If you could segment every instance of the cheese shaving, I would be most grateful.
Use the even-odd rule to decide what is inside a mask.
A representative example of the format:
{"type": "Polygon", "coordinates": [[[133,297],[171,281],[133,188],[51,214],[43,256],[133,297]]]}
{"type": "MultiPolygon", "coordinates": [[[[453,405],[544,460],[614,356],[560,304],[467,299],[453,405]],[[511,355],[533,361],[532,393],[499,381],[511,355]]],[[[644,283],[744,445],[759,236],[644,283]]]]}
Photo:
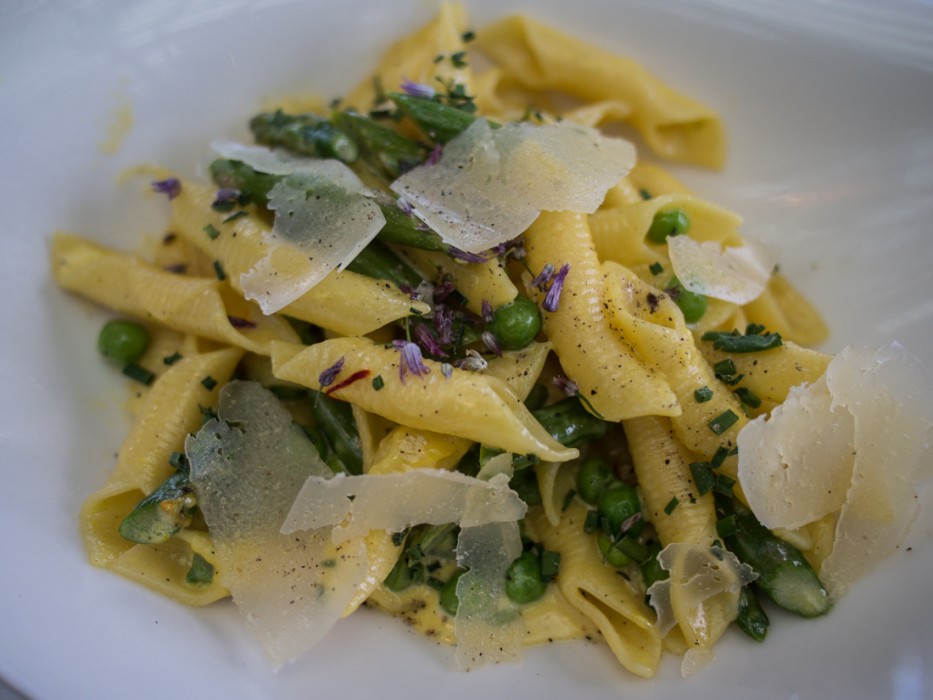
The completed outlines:
{"type": "Polygon", "coordinates": [[[823,380],[793,390],[787,401],[768,418],[761,417],[748,424],[738,435],[739,458],[738,477],[750,506],[766,528],[793,528],[817,521],[830,513],[838,513],[832,550],[821,566],[819,576],[833,599],[838,599],[848,587],[896,549],[919,508],[916,485],[933,474],[928,457],[933,418],[929,397],[933,391],[933,377],[897,343],[878,350],[846,348],[830,362],[823,380]]]}
{"type": "Polygon", "coordinates": [[[369,197],[369,192],[349,167],[339,161],[299,158],[281,152],[220,142],[213,147],[225,157],[243,162],[258,171],[284,176],[269,192],[269,208],[275,212],[274,226],[265,240],[266,254],[251,271],[241,275],[240,282],[245,298],[257,301],[265,315],[275,313],[310,290],[332,271],[344,269],[377,234],[386,223],[380,207],[369,197]]]}
{"type": "Polygon", "coordinates": [[[330,479],[313,476],[307,480],[282,526],[282,534],[319,530],[335,524],[331,534],[336,544],[359,541],[371,530],[398,532],[413,525],[456,523],[461,527],[457,548],[457,563],[468,571],[458,580],[457,593],[460,602],[455,620],[457,666],[464,670],[515,659],[520,654],[524,628],[515,605],[509,601],[505,592],[505,576],[509,566],[522,552],[518,521],[525,515],[526,505],[508,486],[509,476],[501,472],[487,481],[454,472],[425,469],[392,474],[335,477],[330,479]]]}
{"type": "Polygon", "coordinates": [[[390,188],[411,203],[417,216],[438,233],[446,243],[468,252],[478,253],[514,238],[524,232],[543,210],[593,213],[602,202],[607,191],[626,175],[634,164],[635,152],[631,144],[621,139],[602,136],[597,130],[565,122],[540,126],[523,123],[508,124],[494,129],[482,118],[447,144],[438,162],[416,167],[393,182],[390,188]]]}
{"type": "Polygon", "coordinates": [[[507,475],[500,475],[486,482],[457,472],[425,469],[418,469],[404,473],[354,476],[336,476],[330,479],[313,476],[306,481],[282,525],[283,534],[335,525],[333,539],[337,543],[364,536],[371,530],[401,531],[416,524],[436,525],[454,522],[466,527],[489,523],[516,521],[524,516],[526,506],[516,493],[509,489],[507,475]]]}
{"type": "Polygon", "coordinates": [[[257,383],[234,381],[221,389],[217,417],[206,422],[196,436],[189,436],[186,443],[192,481],[220,563],[219,574],[243,616],[248,629],[259,639],[269,660],[277,666],[295,658],[319,641],[340,617],[369,571],[365,551],[361,541],[335,546],[327,529],[287,535],[280,534],[281,524],[307,478],[331,473],[309,440],[274,395],[257,383]]]}
{"type": "Polygon", "coordinates": [[[741,588],[757,578],[751,567],[740,562],[732,553],[720,548],[688,543],[669,543],[658,555],[659,565],[671,574],[668,579],[655,582],[647,591],[651,605],[657,613],[659,631],[664,637],[677,626],[689,646],[681,665],[681,675],[688,678],[714,659],[712,647],[737,614],[738,595],[741,588]]]}
{"type": "Polygon", "coordinates": [[[746,304],[757,298],[765,288],[774,268],[775,260],[768,250],[760,243],[750,239],[742,247],[723,247],[720,243],[712,241],[699,242],[685,235],[667,237],[668,252],[674,272],[683,287],[689,291],[736,304],[746,304]]]}

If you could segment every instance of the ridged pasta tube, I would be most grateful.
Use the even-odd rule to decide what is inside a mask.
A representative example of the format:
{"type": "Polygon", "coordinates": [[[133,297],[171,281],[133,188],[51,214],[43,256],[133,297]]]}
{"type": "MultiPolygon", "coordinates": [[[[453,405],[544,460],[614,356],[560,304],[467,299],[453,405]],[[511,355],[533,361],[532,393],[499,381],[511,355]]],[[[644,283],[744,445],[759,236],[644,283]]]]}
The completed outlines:
{"type": "MultiPolygon", "coordinates": [[[[394,321],[411,315],[413,309],[426,314],[430,308],[422,302],[414,301],[392,283],[345,270],[332,272],[308,292],[283,308],[280,313],[300,319],[344,335],[363,335],[394,321]],[[359,299],[367,299],[367,304],[360,304],[359,299]]],[[[172,202],[174,229],[199,250],[221,263],[231,286],[241,294],[240,277],[254,268],[266,255],[266,239],[271,228],[255,215],[242,216],[224,223],[229,214],[220,213],[210,208],[217,190],[186,181],[172,202]],[[219,235],[212,237],[204,230],[210,224],[219,235]]]]}
{"type": "Polygon", "coordinates": [[[518,454],[534,454],[546,461],[565,461],[578,457],[578,451],[561,445],[550,436],[525,407],[520,399],[500,379],[453,368],[449,379],[442,374],[441,363],[425,359],[424,364],[430,371],[424,376],[410,376],[403,381],[400,373],[401,355],[397,349],[374,344],[366,338],[340,338],[322,342],[307,348],[291,344],[276,344],[273,350],[273,370],[277,377],[320,390],[319,375],[343,358],[344,368],[335,381],[335,386],[345,377],[382,377],[383,387],[377,391],[369,379],[364,378],[332,392],[333,397],[348,401],[403,425],[462,437],[518,454]]]}
{"type": "Polygon", "coordinates": [[[605,303],[601,269],[593,244],[585,215],[567,212],[543,212],[526,233],[527,261],[533,271],[540,271],[549,263],[556,268],[570,264],[557,311],[544,313],[544,330],[553,343],[564,370],[596,410],[609,422],[643,415],[675,415],[680,411],[676,398],[661,374],[638,357],[630,339],[620,336],[611,326],[605,303]]]}
{"type": "Polygon", "coordinates": [[[113,251],[74,235],[58,233],[53,240],[52,249],[53,273],[59,285],[95,302],[147,321],[153,321],[182,332],[237,346],[254,353],[268,355],[271,340],[295,342],[298,338],[284,318],[263,316],[256,306],[231,293],[225,293],[224,285],[217,279],[176,275],[149,264],[136,256],[113,251]],[[252,327],[241,329],[233,325],[231,317],[240,318],[252,327]]]}
{"type": "Polygon", "coordinates": [[[575,502],[568,507],[558,525],[553,528],[540,508],[531,512],[527,517],[546,548],[560,553],[561,563],[556,585],[567,601],[597,628],[620,663],[631,672],[642,677],[653,677],[659,662],[662,648],[660,632],[654,622],[654,615],[644,603],[644,594],[603,562],[593,536],[583,530],[586,510],[581,504],[575,502]]]}

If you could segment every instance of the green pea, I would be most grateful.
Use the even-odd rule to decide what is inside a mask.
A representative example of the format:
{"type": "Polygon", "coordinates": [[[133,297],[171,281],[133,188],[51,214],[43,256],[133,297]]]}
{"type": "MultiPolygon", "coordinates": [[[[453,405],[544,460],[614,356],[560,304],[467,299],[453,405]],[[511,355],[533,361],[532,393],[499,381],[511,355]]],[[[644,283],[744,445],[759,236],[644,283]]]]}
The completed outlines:
{"type": "Polygon", "coordinates": [[[519,295],[511,302],[495,310],[492,321],[485,328],[494,334],[504,350],[517,350],[525,347],[534,340],[541,330],[542,324],[541,311],[535,302],[523,295],[519,295]]]}
{"type": "Polygon", "coordinates": [[[110,321],[103,326],[97,340],[98,350],[106,357],[121,365],[133,363],[140,359],[148,347],[149,341],[149,334],[144,327],[136,323],[128,321],[110,321]]]}
{"type": "Polygon", "coordinates": [[[615,478],[612,468],[605,460],[597,458],[589,458],[583,462],[577,473],[576,484],[576,491],[584,501],[593,505],[597,504],[600,496],[605,487],[615,478]]]}
{"type": "Polygon", "coordinates": [[[605,561],[611,566],[618,568],[624,566],[630,562],[630,559],[607,535],[601,534],[597,538],[597,545],[605,561]]]}
{"type": "Polygon", "coordinates": [[[668,284],[667,288],[676,291],[672,296],[682,312],[687,323],[696,323],[702,318],[706,311],[708,306],[708,300],[706,296],[692,292],[684,288],[676,277],[673,277],[668,284]]]}
{"type": "Polygon", "coordinates": [[[533,602],[541,598],[546,590],[547,584],[542,577],[540,560],[532,551],[526,551],[513,562],[507,571],[505,589],[508,596],[512,601],[521,604],[533,602]]]}
{"type": "Polygon", "coordinates": [[[442,609],[452,616],[456,615],[459,605],[459,599],[457,595],[457,584],[460,578],[467,571],[464,569],[458,569],[451,577],[441,588],[439,592],[439,602],[442,609]]]}
{"type": "MultiPolygon", "coordinates": [[[[607,519],[612,533],[619,533],[623,523],[632,516],[641,511],[641,506],[636,490],[623,482],[619,481],[606,488],[600,495],[598,501],[598,512],[607,519]]],[[[631,526],[627,533],[637,535],[644,529],[644,520],[640,520],[631,526]]]]}
{"type": "Polygon", "coordinates": [[[691,223],[688,215],[682,209],[673,209],[665,211],[658,211],[654,216],[647,233],[647,237],[652,243],[663,244],[669,236],[684,234],[689,231],[691,223]]]}

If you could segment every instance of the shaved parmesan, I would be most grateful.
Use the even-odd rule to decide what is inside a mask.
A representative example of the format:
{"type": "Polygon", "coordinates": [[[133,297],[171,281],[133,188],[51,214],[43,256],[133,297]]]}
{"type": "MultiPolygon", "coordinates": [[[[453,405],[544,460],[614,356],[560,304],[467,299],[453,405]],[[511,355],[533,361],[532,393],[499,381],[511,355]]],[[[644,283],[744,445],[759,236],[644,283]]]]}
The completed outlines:
{"type": "Polygon", "coordinates": [[[486,481],[456,472],[426,469],[393,474],[334,477],[330,479],[313,476],[307,480],[281,528],[284,535],[335,525],[332,536],[335,543],[359,541],[371,530],[400,531],[413,525],[456,523],[461,527],[457,548],[457,563],[469,571],[458,580],[457,591],[460,602],[455,620],[458,665],[463,670],[514,659],[519,655],[524,629],[515,606],[505,594],[505,576],[509,566],[522,552],[518,521],[525,515],[526,505],[508,486],[509,476],[503,472],[486,481]]]}
{"type": "Polygon", "coordinates": [[[283,536],[279,529],[307,477],[331,473],[305,435],[271,392],[254,382],[232,382],[221,389],[217,418],[207,421],[198,433],[186,440],[186,452],[191,465],[191,478],[220,563],[219,575],[244,617],[246,626],[261,642],[270,661],[278,665],[295,658],[323,637],[341,616],[369,571],[364,547],[361,541],[335,546],[327,529],[283,536]]]}
{"type": "Polygon", "coordinates": [[[669,543],[658,555],[659,565],[671,574],[668,579],[657,581],[647,590],[651,605],[657,611],[659,632],[665,637],[675,626],[680,629],[689,647],[682,662],[681,671],[683,678],[692,675],[714,659],[712,647],[737,614],[738,595],[741,588],[755,579],[757,575],[749,566],[740,562],[732,553],[720,548],[688,543],[669,543]]]}
{"type": "Polygon", "coordinates": [[[848,587],[896,549],[919,508],[915,486],[933,474],[928,455],[933,418],[929,397],[933,392],[933,377],[897,343],[876,351],[848,347],[830,362],[824,378],[814,384],[794,389],[783,405],[773,411],[770,418],[761,417],[748,424],[738,435],[739,458],[738,477],[750,506],[763,524],[770,528],[795,528],[838,513],[832,550],[818,572],[831,597],[836,600],[848,587]]]}
{"type": "Polygon", "coordinates": [[[686,290],[699,294],[738,304],[746,304],[757,298],[764,289],[774,268],[775,260],[768,250],[759,242],[748,240],[743,247],[724,247],[716,241],[699,242],[685,235],[667,237],[668,252],[675,275],[686,290]]]}
{"type": "Polygon", "coordinates": [[[516,521],[524,516],[526,505],[508,486],[508,476],[501,475],[485,481],[456,472],[425,469],[419,469],[403,473],[355,476],[336,476],[332,478],[310,477],[302,488],[282,526],[283,534],[335,525],[333,536],[335,543],[366,535],[371,530],[400,531],[417,524],[437,525],[454,522],[466,527],[489,523],[516,521]]]}
{"type": "Polygon", "coordinates": [[[266,315],[275,313],[310,290],[333,270],[344,269],[386,224],[380,207],[370,198],[369,192],[349,167],[339,161],[300,158],[267,149],[222,142],[213,147],[224,157],[241,161],[258,171],[284,176],[269,192],[269,208],[276,213],[273,228],[265,240],[266,254],[252,270],[240,276],[240,284],[246,298],[257,302],[266,315]]]}
{"type": "Polygon", "coordinates": [[[514,238],[526,230],[542,210],[593,213],[602,202],[606,192],[627,174],[635,160],[634,148],[625,140],[602,136],[597,130],[565,122],[541,126],[524,123],[507,124],[494,130],[484,119],[478,119],[470,127],[447,144],[438,162],[422,165],[404,174],[391,185],[391,189],[411,203],[417,216],[438,233],[444,241],[467,252],[478,253],[514,238]]]}

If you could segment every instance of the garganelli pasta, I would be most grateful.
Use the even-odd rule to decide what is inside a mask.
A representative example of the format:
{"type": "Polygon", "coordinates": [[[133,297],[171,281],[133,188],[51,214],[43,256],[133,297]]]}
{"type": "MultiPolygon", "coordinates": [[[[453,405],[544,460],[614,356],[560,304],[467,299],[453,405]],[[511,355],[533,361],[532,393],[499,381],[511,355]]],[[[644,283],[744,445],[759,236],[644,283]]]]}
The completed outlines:
{"type": "Polygon", "coordinates": [[[170,230],[149,255],[112,251],[75,234],[57,233],[51,245],[52,272],[60,287],[136,320],[105,326],[99,348],[139,385],[133,424],[109,481],[84,504],[79,519],[91,562],[192,606],[231,596],[274,665],[294,660],[361,605],[384,609],[455,649],[462,670],[519,658],[523,646],[582,638],[603,640],[622,666],[637,676],[652,677],[665,651],[683,656],[682,673],[690,675],[711,661],[716,642],[732,623],[760,642],[769,627],[762,596],[797,615],[822,616],[847,588],[896,546],[916,512],[912,485],[930,471],[922,459],[933,418],[918,397],[932,388],[929,376],[900,346],[828,355],[812,348],[828,335],[818,311],[780,274],[765,247],[742,234],[739,215],[703,200],[649,158],[720,167],[726,153],[723,125],[715,112],[657,79],[643,66],[519,15],[473,30],[462,6],[445,3],[431,22],[391,47],[373,73],[322,114],[270,110],[249,121],[258,146],[216,141],[209,185],[167,177],[152,184],[171,206],[170,230]],[[597,131],[612,122],[632,130],[644,147],[597,131]]]}

